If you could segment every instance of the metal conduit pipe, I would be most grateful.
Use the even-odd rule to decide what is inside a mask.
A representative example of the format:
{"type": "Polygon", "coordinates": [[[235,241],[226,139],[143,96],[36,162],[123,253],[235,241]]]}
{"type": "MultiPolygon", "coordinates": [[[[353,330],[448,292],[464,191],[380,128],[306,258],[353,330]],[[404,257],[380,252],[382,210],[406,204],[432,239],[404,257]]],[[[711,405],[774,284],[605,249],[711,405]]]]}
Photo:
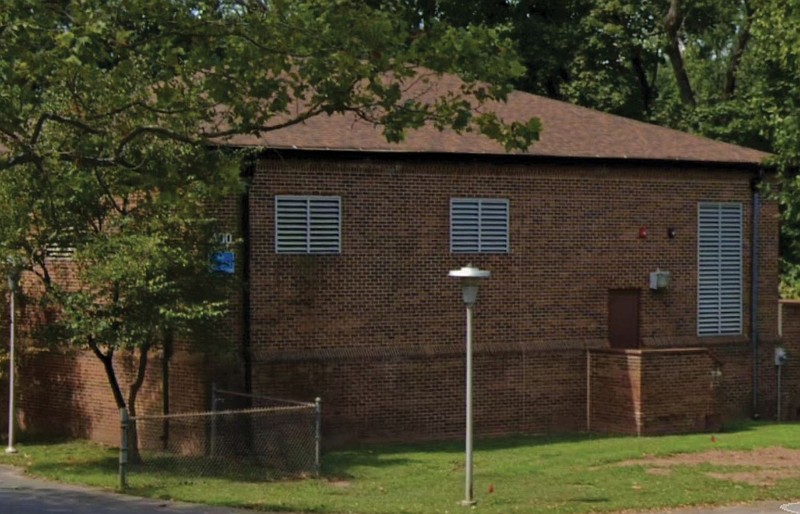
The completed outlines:
{"type": "Polygon", "coordinates": [[[243,170],[244,189],[239,203],[240,213],[240,226],[242,241],[241,255],[242,277],[242,326],[241,355],[243,363],[243,385],[245,393],[253,393],[252,381],[253,371],[251,341],[251,262],[251,222],[250,218],[251,200],[251,189],[256,169],[256,158],[250,157],[245,163],[243,170]]]}
{"type": "Polygon", "coordinates": [[[758,328],[759,264],[760,213],[761,207],[760,187],[764,174],[763,169],[759,169],[758,176],[751,181],[752,199],[751,257],[751,321],[752,371],[752,419],[760,419],[758,390],[759,386],[759,335],[758,328]]]}

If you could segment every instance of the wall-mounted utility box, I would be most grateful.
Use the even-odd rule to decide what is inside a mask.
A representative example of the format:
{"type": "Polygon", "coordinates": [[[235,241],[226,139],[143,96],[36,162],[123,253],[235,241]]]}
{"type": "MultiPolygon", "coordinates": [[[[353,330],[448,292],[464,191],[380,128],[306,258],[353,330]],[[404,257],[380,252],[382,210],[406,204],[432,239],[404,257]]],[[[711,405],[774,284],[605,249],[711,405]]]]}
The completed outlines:
{"type": "Polygon", "coordinates": [[[779,346],[780,347],[775,347],[774,352],[774,360],[775,366],[782,366],[787,363],[788,358],[788,354],[784,348],[779,346]]]}
{"type": "Polygon", "coordinates": [[[671,277],[670,272],[657,270],[650,273],[650,279],[649,284],[651,289],[655,290],[667,288],[669,286],[671,277]]]}

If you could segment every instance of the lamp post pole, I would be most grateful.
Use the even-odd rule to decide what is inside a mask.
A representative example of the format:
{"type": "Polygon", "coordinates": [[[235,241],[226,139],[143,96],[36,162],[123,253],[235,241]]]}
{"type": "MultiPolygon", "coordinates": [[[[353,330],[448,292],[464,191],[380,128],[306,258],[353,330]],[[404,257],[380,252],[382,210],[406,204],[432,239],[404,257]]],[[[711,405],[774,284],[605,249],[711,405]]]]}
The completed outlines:
{"type": "Polygon", "coordinates": [[[473,304],[466,304],[466,413],[465,446],[465,498],[462,504],[466,506],[475,505],[474,494],[473,467],[473,397],[472,399],[473,387],[472,381],[473,373],[473,356],[472,323],[473,304]]]}
{"type": "Polygon", "coordinates": [[[474,267],[470,264],[458,270],[449,271],[449,276],[460,279],[462,287],[463,299],[466,306],[466,397],[465,464],[465,499],[460,503],[464,506],[471,506],[476,504],[474,497],[473,460],[473,388],[472,380],[473,376],[473,328],[472,324],[473,308],[477,298],[479,280],[489,278],[492,273],[474,267]]]}
{"type": "Polygon", "coordinates": [[[8,285],[10,293],[10,321],[9,344],[10,348],[9,357],[9,399],[8,403],[9,407],[8,416],[8,446],[5,451],[7,454],[16,453],[14,445],[15,409],[15,293],[18,286],[19,274],[17,269],[12,268],[9,272],[8,277],[8,285]]]}

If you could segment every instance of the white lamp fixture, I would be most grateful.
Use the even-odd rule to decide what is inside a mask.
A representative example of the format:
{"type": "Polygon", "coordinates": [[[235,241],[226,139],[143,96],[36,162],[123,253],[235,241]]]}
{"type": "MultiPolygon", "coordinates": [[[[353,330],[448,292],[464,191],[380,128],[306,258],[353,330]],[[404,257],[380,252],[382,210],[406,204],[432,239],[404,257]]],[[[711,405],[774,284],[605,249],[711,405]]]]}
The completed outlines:
{"type": "Polygon", "coordinates": [[[465,499],[460,503],[465,506],[471,506],[476,504],[473,492],[473,451],[472,378],[472,309],[477,299],[479,284],[480,280],[491,277],[491,272],[479,269],[469,264],[467,266],[449,272],[449,276],[461,280],[463,299],[466,306],[466,433],[465,494],[465,499]]]}

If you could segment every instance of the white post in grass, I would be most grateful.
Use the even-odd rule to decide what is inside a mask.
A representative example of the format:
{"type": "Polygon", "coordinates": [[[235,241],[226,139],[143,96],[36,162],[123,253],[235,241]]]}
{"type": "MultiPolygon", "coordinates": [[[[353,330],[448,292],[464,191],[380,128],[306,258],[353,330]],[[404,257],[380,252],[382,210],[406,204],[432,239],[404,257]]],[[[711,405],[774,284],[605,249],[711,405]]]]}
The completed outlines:
{"type": "Polygon", "coordinates": [[[450,271],[449,276],[460,280],[462,287],[463,300],[466,306],[466,404],[465,465],[465,499],[460,503],[464,506],[471,506],[475,505],[473,481],[473,417],[472,380],[473,370],[472,359],[473,355],[472,330],[472,310],[477,298],[479,280],[491,277],[491,272],[475,268],[470,264],[460,269],[450,271]]]}
{"type": "Polygon", "coordinates": [[[13,259],[9,258],[8,262],[10,266],[8,274],[8,286],[10,294],[10,321],[9,344],[10,348],[9,357],[9,389],[8,412],[8,446],[5,451],[8,454],[17,453],[14,445],[15,413],[15,295],[18,288],[20,272],[13,259]]]}

